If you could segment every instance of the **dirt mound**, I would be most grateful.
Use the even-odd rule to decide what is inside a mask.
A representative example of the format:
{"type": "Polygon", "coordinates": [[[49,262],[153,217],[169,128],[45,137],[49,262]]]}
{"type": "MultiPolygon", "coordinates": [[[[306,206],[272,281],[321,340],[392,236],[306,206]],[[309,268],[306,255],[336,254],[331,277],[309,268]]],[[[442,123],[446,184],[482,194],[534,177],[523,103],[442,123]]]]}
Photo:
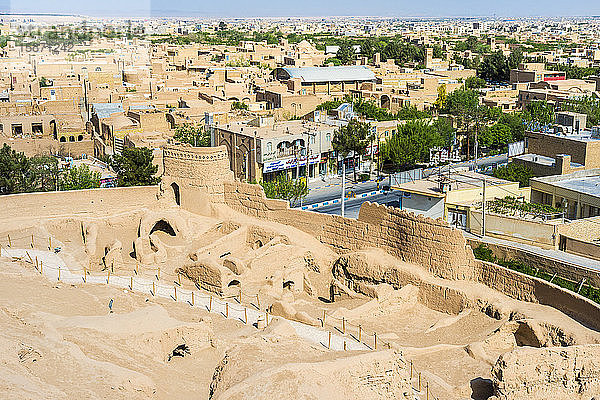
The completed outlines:
{"type": "Polygon", "coordinates": [[[173,354],[173,350],[180,346],[184,346],[188,349],[188,353],[197,353],[211,346],[214,338],[211,325],[203,321],[196,323],[187,323],[171,318],[165,309],[161,306],[156,305],[139,309],[128,313],[116,314],[109,314],[101,316],[79,316],[66,318],[50,322],[55,328],[72,332],[83,330],[87,331],[92,330],[98,333],[91,334],[86,332],[82,335],[90,335],[99,334],[104,340],[126,343],[135,348],[137,352],[148,356],[158,361],[167,361],[173,354]]]}
{"type": "Polygon", "coordinates": [[[492,372],[495,395],[499,400],[538,400],[555,399],[588,400],[600,396],[600,345],[586,345],[564,348],[533,348],[529,347],[519,348],[501,356],[493,367],[492,372]]]}
{"type": "Polygon", "coordinates": [[[332,360],[308,363],[291,363],[262,371],[253,375],[221,392],[215,398],[220,400],[231,399],[271,399],[275,398],[292,399],[305,399],[324,398],[332,400],[359,399],[363,400],[378,399],[414,399],[409,381],[409,374],[406,364],[398,353],[391,351],[385,351],[337,358],[332,360]]]}

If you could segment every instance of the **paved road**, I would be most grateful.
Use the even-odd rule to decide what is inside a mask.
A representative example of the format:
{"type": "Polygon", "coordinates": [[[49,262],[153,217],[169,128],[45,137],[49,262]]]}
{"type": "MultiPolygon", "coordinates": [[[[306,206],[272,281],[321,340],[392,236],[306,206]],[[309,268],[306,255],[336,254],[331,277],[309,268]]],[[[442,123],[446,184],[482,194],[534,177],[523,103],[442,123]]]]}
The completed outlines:
{"type": "MultiPolygon", "coordinates": [[[[307,197],[303,199],[302,204],[307,205],[318,203],[335,199],[341,198],[341,177],[335,177],[324,181],[320,179],[309,183],[309,187],[310,191],[307,197]]],[[[353,177],[353,173],[347,173],[346,186],[346,191],[352,190],[358,195],[377,190],[377,183],[373,180],[365,182],[355,183],[350,183],[353,177]]],[[[508,159],[507,153],[499,155],[482,158],[478,160],[478,166],[483,169],[499,164],[507,163],[508,159]]],[[[473,165],[472,161],[451,164],[452,168],[469,167],[473,165]]],[[[424,170],[424,177],[438,172],[438,168],[429,168],[424,170]]],[[[381,185],[388,184],[388,180],[386,176],[381,185]]],[[[446,171],[450,166],[444,166],[441,171],[446,171]]]]}
{"type": "MultiPolygon", "coordinates": [[[[359,211],[362,204],[366,201],[382,204],[387,204],[393,202],[399,201],[401,196],[399,191],[392,191],[382,194],[380,194],[364,198],[348,199],[345,204],[345,216],[349,218],[358,218],[359,211]]],[[[333,215],[341,215],[341,204],[337,203],[337,204],[322,207],[314,209],[313,211],[333,215]]]]}
{"type": "MultiPolygon", "coordinates": [[[[339,198],[341,198],[341,178],[335,178],[326,182],[318,181],[309,184],[310,191],[307,197],[303,199],[302,205],[318,203],[339,198]]],[[[362,182],[354,184],[347,180],[346,183],[346,194],[349,190],[353,190],[357,195],[373,191],[377,189],[377,183],[373,181],[362,182]]]]}

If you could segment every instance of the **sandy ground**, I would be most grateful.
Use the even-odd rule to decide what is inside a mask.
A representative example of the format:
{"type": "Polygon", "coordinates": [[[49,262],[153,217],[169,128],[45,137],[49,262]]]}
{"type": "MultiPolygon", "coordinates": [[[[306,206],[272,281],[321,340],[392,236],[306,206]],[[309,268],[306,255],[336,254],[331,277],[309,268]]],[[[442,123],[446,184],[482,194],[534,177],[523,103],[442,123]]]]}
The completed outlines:
{"type": "MultiPolygon", "coordinates": [[[[0,392],[2,398],[72,398],[78,396],[90,398],[207,398],[214,371],[225,351],[243,338],[261,332],[237,319],[226,319],[221,315],[166,298],[159,298],[101,284],[72,284],[50,281],[41,277],[29,263],[12,262],[4,258],[0,262],[0,317],[2,352],[2,381],[0,392]],[[207,339],[195,347],[192,354],[167,360],[168,355],[182,341],[191,342],[199,334],[207,339]],[[193,334],[178,333],[178,329],[192,329],[193,334]],[[111,300],[113,313],[108,307],[111,300]]],[[[446,314],[435,312],[417,304],[410,312],[395,314],[394,325],[403,329],[389,329],[389,315],[373,315],[360,321],[369,329],[387,327],[381,334],[386,340],[407,345],[403,352],[414,362],[414,368],[423,371],[423,383],[429,377],[432,393],[446,387],[449,393],[457,392],[452,383],[468,381],[473,376],[489,378],[489,366],[470,357],[459,344],[484,337],[499,323],[481,315],[469,315],[460,319],[460,324],[468,323],[471,327],[472,338],[465,338],[457,322],[424,334],[429,327],[448,318],[446,314]],[[437,342],[447,344],[436,349],[437,342]],[[425,371],[435,371],[436,376],[425,371]],[[413,318],[418,313],[422,318],[413,318]]],[[[306,346],[317,352],[335,352],[325,349],[324,344],[303,340],[306,346]]],[[[301,352],[292,352],[285,355],[286,362],[303,359],[301,352]]],[[[353,307],[366,301],[351,300],[337,306],[353,307]]],[[[321,302],[312,300],[314,307],[321,302]]],[[[306,297],[306,305],[312,301],[306,297]]]]}
{"type": "MultiPolygon", "coordinates": [[[[517,346],[512,321],[494,319],[475,309],[468,309],[455,316],[430,309],[418,302],[418,288],[408,285],[376,300],[362,296],[328,303],[331,268],[338,255],[313,238],[290,227],[224,212],[229,219],[203,217],[170,209],[162,212],[155,210],[131,210],[94,218],[57,216],[43,221],[27,220],[25,216],[6,224],[0,237],[12,236],[11,254],[23,258],[26,247],[33,258],[45,259],[46,270],[42,276],[27,260],[11,261],[5,249],[0,260],[0,399],[129,398],[179,399],[312,398],[351,399],[426,398],[426,386],[434,399],[488,399],[492,366],[499,356],[517,346]],[[207,309],[209,294],[185,279],[179,287],[174,271],[192,259],[209,256],[219,259],[227,253],[245,267],[243,273],[231,275],[242,282],[246,294],[262,296],[259,308],[246,299],[241,306],[230,298],[231,312],[225,319],[225,303],[215,299],[211,311],[207,309]],[[162,217],[172,222],[177,231],[175,236],[160,230],[150,234],[160,247],[148,246],[153,263],[137,262],[134,243],[140,231],[149,230],[162,217]],[[277,301],[293,306],[293,312],[302,313],[317,326],[275,318],[264,330],[258,325],[266,310],[277,301]],[[123,245],[109,286],[106,282],[109,269],[104,259],[113,251],[115,238],[123,245]],[[82,233],[90,223],[96,224],[94,236],[82,233]],[[283,289],[282,282],[296,280],[295,289],[283,289]],[[92,271],[84,285],[81,271],[85,267],[92,271]],[[420,371],[422,393],[415,396],[420,371]],[[196,294],[194,308],[189,303],[192,289],[196,294]],[[247,307],[248,325],[242,315],[243,306],[247,307]],[[65,268],[58,283],[57,267],[65,268]],[[151,294],[152,281],[156,284],[156,296],[151,294]],[[326,327],[319,326],[324,311],[326,327]],[[159,266],[161,270],[161,281],[156,280],[159,266]],[[60,246],[58,256],[50,250],[60,246]],[[134,290],[128,288],[134,276],[134,290]],[[330,346],[327,332],[333,332],[330,346]],[[379,341],[375,352],[375,332],[379,341]],[[176,299],[173,288],[180,288],[176,299]],[[35,242],[31,251],[31,234],[35,242]]],[[[535,315],[547,315],[547,307],[519,302],[521,308],[535,315]]],[[[225,295],[235,295],[239,289],[234,285],[225,295]]],[[[573,322],[561,314],[561,324],[573,322]]]]}

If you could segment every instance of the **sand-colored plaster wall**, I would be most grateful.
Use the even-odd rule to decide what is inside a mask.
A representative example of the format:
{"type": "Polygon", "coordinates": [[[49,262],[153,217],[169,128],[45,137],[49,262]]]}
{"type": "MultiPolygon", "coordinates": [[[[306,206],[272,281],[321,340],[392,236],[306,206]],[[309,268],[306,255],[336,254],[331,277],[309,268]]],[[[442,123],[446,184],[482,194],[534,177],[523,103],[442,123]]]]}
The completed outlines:
{"type": "MultiPolygon", "coordinates": [[[[557,259],[552,259],[518,248],[505,246],[500,244],[484,243],[493,253],[498,259],[515,260],[520,261],[534,268],[539,268],[540,270],[550,274],[556,273],[558,277],[566,278],[578,282],[585,278],[586,282],[596,287],[600,287],[600,272],[590,269],[585,269],[573,264],[568,263],[557,259]]],[[[473,248],[477,247],[481,242],[475,239],[469,239],[468,243],[473,248]]]]}
{"type": "Polygon", "coordinates": [[[478,261],[480,271],[478,281],[515,299],[538,303],[551,306],[570,316],[591,329],[600,330],[600,307],[595,303],[575,293],[541,279],[529,276],[500,266],[492,263],[478,261]]]}
{"type": "Polygon", "coordinates": [[[0,219],[15,219],[21,217],[37,217],[70,216],[78,215],[83,216],[103,216],[109,213],[116,213],[130,209],[138,209],[152,206],[157,203],[158,186],[143,186],[141,187],[105,188],[82,190],[17,194],[0,196],[0,219]]]}
{"type": "Polygon", "coordinates": [[[243,213],[296,227],[341,252],[377,247],[405,261],[423,266],[436,276],[447,279],[462,279],[476,281],[518,300],[540,303],[554,307],[593,329],[600,330],[600,308],[593,302],[545,281],[522,274],[497,265],[476,260],[461,231],[452,228],[445,221],[432,219],[407,213],[391,207],[365,202],[362,206],[357,220],[313,212],[289,209],[285,201],[265,199],[260,185],[252,185],[235,182],[225,183],[224,201],[227,205],[243,213]]]}
{"type": "Polygon", "coordinates": [[[233,182],[225,184],[224,202],[235,210],[246,214],[293,226],[315,237],[322,242],[342,252],[372,247],[378,247],[404,261],[426,266],[433,275],[449,279],[475,279],[475,259],[461,232],[451,227],[445,222],[407,213],[394,208],[367,202],[362,205],[358,219],[356,220],[308,211],[289,209],[286,202],[265,199],[261,186],[233,182]]]}

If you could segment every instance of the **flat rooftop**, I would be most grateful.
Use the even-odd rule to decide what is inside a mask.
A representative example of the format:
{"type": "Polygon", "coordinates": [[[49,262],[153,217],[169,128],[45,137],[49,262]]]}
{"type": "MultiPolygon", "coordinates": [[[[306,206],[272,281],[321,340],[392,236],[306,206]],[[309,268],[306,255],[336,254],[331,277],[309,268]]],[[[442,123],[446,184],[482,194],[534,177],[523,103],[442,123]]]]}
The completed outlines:
{"type": "Polygon", "coordinates": [[[532,188],[538,182],[579,193],[600,198],[600,168],[597,169],[583,170],[564,175],[555,175],[544,177],[531,178],[532,188]]]}
{"type": "Polygon", "coordinates": [[[449,178],[447,173],[440,176],[436,175],[431,175],[427,178],[404,183],[397,185],[393,185],[393,189],[409,192],[422,194],[435,197],[444,197],[445,194],[441,192],[440,185],[440,179],[450,183],[450,189],[451,191],[479,188],[483,186],[483,181],[485,178],[487,186],[495,186],[515,183],[501,179],[471,171],[458,172],[460,173],[452,172],[449,178]]]}
{"type": "MultiPolygon", "coordinates": [[[[556,162],[555,158],[545,156],[532,153],[526,153],[513,158],[534,163],[541,165],[550,166],[555,166],[556,162]]],[[[576,168],[583,167],[583,165],[575,162],[571,162],[570,165],[572,168],[576,168]]]]}
{"type": "Polygon", "coordinates": [[[568,140],[578,141],[585,142],[600,142],[600,136],[597,134],[593,134],[592,130],[584,130],[576,134],[567,134],[569,135],[551,133],[543,132],[535,132],[540,133],[547,136],[556,137],[568,140]]]}
{"type": "Polygon", "coordinates": [[[251,136],[255,135],[259,138],[264,139],[269,139],[290,136],[298,136],[317,131],[332,132],[338,128],[328,124],[313,122],[308,122],[300,120],[294,120],[292,121],[278,122],[271,125],[260,127],[249,125],[248,122],[233,122],[223,125],[215,126],[219,129],[251,136]]]}
{"type": "Polygon", "coordinates": [[[591,176],[582,178],[574,179],[570,179],[562,181],[556,182],[555,186],[583,193],[600,198],[600,175],[595,176],[591,176]]]}

